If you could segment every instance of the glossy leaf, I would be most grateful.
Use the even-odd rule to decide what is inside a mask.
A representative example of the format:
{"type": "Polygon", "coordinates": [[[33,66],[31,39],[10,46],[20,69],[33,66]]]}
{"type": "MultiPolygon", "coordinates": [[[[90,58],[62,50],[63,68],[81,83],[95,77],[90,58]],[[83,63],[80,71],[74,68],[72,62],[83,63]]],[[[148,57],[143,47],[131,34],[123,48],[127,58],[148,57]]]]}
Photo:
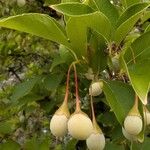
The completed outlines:
{"type": "Polygon", "coordinates": [[[132,107],[134,102],[134,92],[132,88],[127,84],[121,82],[115,81],[107,81],[109,82],[104,81],[104,83],[103,90],[107,100],[111,109],[115,114],[116,117],[120,124],[122,124],[129,111],[132,107]]]}
{"type": "Polygon", "coordinates": [[[69,2],[71,3],[63,3],[55,5],[50,6],[57,11],[69,16],[74,15],[79,15],[91,13],[93,12],[92,8],[87,5],[79,3],[73,3],[69,2]]]}
{"type": "Polygon", "coordinates": [[[132,85],[137,94],[141,100],[143,104],[146,104],[147,102],[147,95],[149,90],[150,82],[150,72],[147,70],[149,70],[150,62],[150,45],[149,47],[150,39],[150,32],[147,32],[138,38],[131,44],[130,48],[127,49],[125,53],[122,57],[122,62],[124,65],[124,67],[130,79],[132,85]]]}
{"type": "Polygon", "coordinates": [[[136,23],[141,17],[142,14],[146,9],[149,5],[149,3],[138,3],[140,4],[136,4],[128,8],[120,17],[118,21],[117,26],[118,27],[115,33],[115,39],[114,39],[118,45],[121,42],[131,30],[136,23]]]}
{"type": "Polygon", "coordinates": [[[24,14],[10,17],[6,18],[0,20],[0,26],[3,27],[9,28],[28,33],[41,37],[47,39],[60,43],[65,44],[63,45],[68,45],[67,36],[66,38],[65,30],[52,18],[47,15],[43,14],[34,13],[30,13],[28,14],[24,14]]]}
{"type": "Polygon", "coordinates": [[[106,39],[109,40],[110,36],[110,32],[111,28],[109,20],[101,13],[99,12],[94,12],[96,13],[86,14],[88,15],[77,16],[71,17],[67,23],[66,28],[67,33],[70,40],[72,49],[74,50],[77,55],[78,56],[82,57],[87,57],[87,38],[88,28],[90,28],[96,31],[100,34],[106,39]],[[104,29],[105,27],[105,31],[104,29]]]}
{"type": "Polygon", "coordinates": [[[142,2],[142,0],[121,0],[122,3],[125,8],[140,2],[142,2]]]}
{"type": "Polygon", "coordinates": [[[111,4],[109,0],[93,0],[98,10],[100,11],[105,15],[107,16],[110,21],[113,27],[115,26],[119,16],[118,10],[116,8],[113,4],[111,4]]]}

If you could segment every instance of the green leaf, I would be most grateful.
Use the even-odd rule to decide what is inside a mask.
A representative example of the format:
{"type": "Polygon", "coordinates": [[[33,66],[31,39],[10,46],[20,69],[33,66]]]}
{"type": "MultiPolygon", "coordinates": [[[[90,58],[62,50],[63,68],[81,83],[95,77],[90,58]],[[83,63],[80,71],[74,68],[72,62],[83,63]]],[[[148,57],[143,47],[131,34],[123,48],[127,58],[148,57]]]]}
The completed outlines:
{"type": "Polygon", "coordinates": [[[29,150],[49,150],[50,143],[50,139],[48,137],[40,138],[33,137],[32,139],[28,139],[24,145],[24,147],[23,145],[24,149],[29,150]]]}
{"type": "Polygon", "coordinates": [[[122,145],[118,145],[114,143],[108,142],[107,141],[105,148],[105,150],[124,150],[124,146],[122,145]]]}
{"type": "Polygon", "coordinates": [[[59,54],[55,56],[54,57],[54,58],[51,65],[50,71],[51,73],[56,66],[57,68],[57,66],[65,63],[70,65],[74,60],[76,58],[73,58],[77,56],[74,54],[73,53],[69,48],[68,50],[66,46],[65,48],[65,46],[60,44],[59,49],[59,54]]]}
{"type": "Polygon", "coordinates": [[[74,15],[81,15],[91,13],[93,12],[92,8],[87,5],[80,3],[75,3],[71,2],[73,3],[69,2],[71,3],[63,3],[55,5],[50,6],[57,11],[69,16],[74,15]]]}
{"type": "MultiPolygon", "coordinates": [[[[62,3],[75,2],[81,3],[81,1],[79,0],[61,0],[62,3]]],[[[69,19],[69,17],[65,15],[64,14],[64,19],[66,23],[69,19]]]]}
{"type": "Polygon", "coordinates": [[[44,2],[44,6],[47,6],[56,4],[60,3],[61,0],[45,0],[44,2]]]}
{"type": "Polygon", "coordinates": [[[5,121],[1,121],[0,124],[0,134],[10,134],[16,129],[16,125],[18,120],[15,118],[13,118],[13,119],[5,121]]]}
{"type": "Polygon", "coordinates": [[[110,21],[113,27],[115,26],[119,16],[118,10],[116,8],[113,4],[111,4],[109,0],[93,0],[98,10],[100,11],[105,15],[107,16],[110,21]]]}
{"type": "Polygon", "coordinates": [[[56,66],[66,63],[65,62],[65,61],[60,55],[56,55],[58,56],[55,56],[51,65],[50,71],[51,73],[56,66]]]}
{"type": "Polygon", "coordinates": [[[150,140],[150,138],[148,137],[146,137],[143,144],[142,145],[142,150],[149,150],[150,140]]]}
{"type": "Polygon", "coordinates": [[[59,85],[62,80],[62,79],[64,75],[65,74],[60,73],[62,74],[51,74],[44,79],[44,83],[45,87],[49,90],[53,90],[51,91],[55,90],[56,90],[56,89],[59,85]]]}
{"type": "Polygon", "coordinates": [[[150,84],[150,72],[147,70],[149,70],[150,62],[150,44],[149,46],[150,40],[150,32],[146,32],[134,41],[131,45],[125,52],[125,54],[123,54],[121,58],[122,64],[124,65],[124,69],[125,69],[128,75],[132,85],[135,91],[141,100],[143,104],[146,104],[147,102],[147,95],[149,90],[150,84]]]}
{"type": "Polygon", "coordinates": [[[70,50],[68,49],[66,49],[68,48],[63,45],[60,45],[59,49],[60,59],[63,59],[66,64],[70,65],[74,60],[74,56],[70,50]]]}
{"type": "MultiPolygon", "coordinates": [[[[31,94],[28,94],[23,97],[19,99],[17,105],[22,106],[26,104],[31,103],[31,102],[40,100],[44,98],[44,96],[41,96],[33,93],[29,93],[31,94]]],[[[16,105],[16,104],[15,103],[15,105],[16,105]]]]}
{"type": "Polygon", "coordinates": [[[82,2],[79,0],[61,0],[62,3],[75,2],[82,2]]]}
{"type": "Polygon", "coordinates": [[[0,146],[0,150],[20,150],[20,145],[17,143],[11,140],[7,140],[5,143],[1,143],[0,146]]]}
{"type": "Polygon", "coordinates": [[[125,7],[125,8],[135,4],[138,3],[142,2],[142,0],[121,0],[122,5],[125,7]]]}
{"type": "Polygon", "coordinates": [[[13,93],[11,97],[12,102],[13,101],[16,101],[21,98],[30,93],[33,88],[37,82],[40,78],[38,77],[34,77],[36,78],[29,79],[15,86],[13,93]]]}
{"type": "Polygon", "coordinates": [[[143,23],[147,21],[148,21],[148,20],[150,17],[150,11],[146,11],[143,15],[143,17],[141,19],[141,23],[143,23]]]}
{"type": "Polygon", "coordinates": [[[96,12],[98,9],[96,7],[94,0],[84,0],[83,3],[84,4],[88,5],[89,6],[95,10],[96,12]]]}
{"type": "Polygon", "coordinates": [[[118,45],[121,41],[122,41],[131,30],[136,23],[142,16],[141,16],[142,14],[146,9],[149,5],[149,3],[138,3],[140,4],[136,4],[128,8],[120,17],[117,24],[118,27],[115,33],[115,39],[114,39],[118,45]]]}
{"type": "Polygon", "coordinates": [[[27,13],[29,14],[25,14],[14,16],[13,16],[6,18],[0,20],[0,26],[3,27],[4,27],[17,30],[23,32],[29,33],[43,38],[51,40],[56,42],[61,43],[67,46],[68,44],[68,43],[65,31],[55,20],[47,15],[43,14],[33,13],[27,13]]]}
{"type": "Polygon", "coordinates": [[[90,28],[96,31],[100,34],[106,39],[109,40],[110,36],[110,32],[111,28],[109,20],[100,12],[96,12],[94,13],[78,16],[72,16],[67,23],[66,28],[67,33],[70,40],[72,49],[74,50],[77,55],[77,56],[82,57],[87,57],[87,38],[88,28],[90,28]],[[104,29],[105,27],[105,31],[104,29]]]}
{"type": "Polygon", "coordinates": [[[105,51],[103,50],[107,48],[107,46],[105,40],[101,35],[96,32],[92,32],[91,36],[90,37],[89,43],[90,45],[88,47],[88,59],[89,65],[93,70],[95,74],[98,72],[102,71],[106,68],[107,64],[107,57],[105,51]]]}
{"type": "Polygon", "coordinates": [[[145,32],[149,32],[150,30],[150,26],[149,24],[145,30],[145,32]]]}
{"type": "Polygon", "coordinates": [[[111,107],[111,109],[115,114],[116,117],[120,124],[122,124],[129,111],[132,107],[134,102],[134,92],[130,85],[120,82],[116,81],[110,81],[108,82],[104,81],[104,83],[103,90],[110,107],[111,107]]]}
{"type": "Polygon", "coordinates": [[[103,114],[102,114],[97,117],[98,122],[102,123],[103,125],[110,126],[116,126],[118,123],[115,116],[113,112],[107,112],[103,114]]]}
{"type": "Polygon", "coordinates": [[[134,142],[132,145],[132,150],[149,150],[150,140],[150,138],[149,137],[145,137],[145,139],[143,143],[138,143],[134,142]]]}
{"type": "Polygon", "coordinates": [[[65,150],[75,150],[75,147],[78,141],[75,139],[71,139],[66,145],[65,150]]]}

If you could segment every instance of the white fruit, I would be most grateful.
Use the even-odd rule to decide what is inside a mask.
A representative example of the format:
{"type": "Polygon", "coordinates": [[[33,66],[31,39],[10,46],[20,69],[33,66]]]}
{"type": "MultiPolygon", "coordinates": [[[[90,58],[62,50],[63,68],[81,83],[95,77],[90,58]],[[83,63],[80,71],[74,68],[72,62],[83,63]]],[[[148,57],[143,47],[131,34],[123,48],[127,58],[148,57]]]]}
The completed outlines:
{"type": "Polygon", "coordinates": [[[129,134],[122,126],[122,132],[126,139],[130,140],[131,141],[137,141],[137,137],[134,135],[129,134]]]}
{"type": "Polygon", "coordinates": [[[144,120],[146,124],[146,125],[150,125],[150,112],[149,111],[145,111],[147,112],[144,112],[144,120]]]}
{"type": "Polygon", "coordinates": [[[67,127],[68,117],[67,119],[66,115],[60,115],[54,114],[50,122],[50,129],[52,134],[57,137],[63,137],[67,132],[67,127]]]}
{"type": "Polygon", "coordinates": [[[96,96],[100,95],[102,93],[102,89],[101,86],[102,88],[102,83],[100,82],[96,82],[92,83],[89,89],[89,95],[96,96]]]}
{"type": "Polygon", "coordinates": [[[103,134],[104,133],[92,133],[88,138],[86,141],[87,146],[89,150],[103,150],[105,146],[105,138],[103,134]]]}
{"type": "Polygon", "coordinates": [[[17,4],[19,7],[23,7],[26,3],[26,0],[17,0],[17,4]]]}
{"type": "Polygon", "coordinates": [[[127,132],[132,135],[138,135],[142,130],[142,125],[143,125],[141,117],[137,116],[130,116],[130,115],[126,117],[124,121],[124,127],[127,132]]]}
{"type": "Polygon", "coordinates": [[[70,118],[68,122],[68,130],[70,135],[76,139],[80,140],[84,140],[88,138],[91,133],[92,133],[93,127],[92,123],[89,117],[82,113],[77,113],[73,114],[70,118]]]}

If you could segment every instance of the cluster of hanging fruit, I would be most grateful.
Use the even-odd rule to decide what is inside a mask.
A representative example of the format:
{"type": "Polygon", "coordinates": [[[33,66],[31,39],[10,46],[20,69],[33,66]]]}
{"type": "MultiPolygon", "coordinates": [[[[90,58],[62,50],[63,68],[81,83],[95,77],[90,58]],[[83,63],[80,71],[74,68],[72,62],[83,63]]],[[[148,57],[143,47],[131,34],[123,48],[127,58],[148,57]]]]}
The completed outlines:
{"type": "Polygon", "coordinates": [[[92,96],[99,94],[102,92],[99,81],[98,83],[93,83],[89,90],[91,97],[92,118],[92,122],[91,120],[86,113],[85,113],[81,110],[80,101],[78,93],[78,85],[76,67],[74,63],[73,65],[71,65],[68,71],[67,79],[66,92],[64,100],[62,104],[59,108],[55,113],[52,118],[50,122],[50,129],[52,134],[57,137],[61,137],[65,136],[68,131],[70,135],[74,138],[78,140],[86,140],[87,148],[88,146],[89,150],[103,150],[105,146],[105,138],[101,130],[96,121],[94,111],[93,105],[92,96]],[[74,113],[70,115],[67,102],[68,102],[69,86],[70,71],[72,66],[73,66],[74,70],[75,81],[76,93],[76,106],[75,111],[74,113]]]}
{"type": "MultiPolygon", "coordinates": [[[[66,92],[64,100],[62,104],[53,116],[50,122],[50,129],[52,134],[57,137],[61,137],[65,136],[68,132],[74,138],[78,140],[86,140],[86,143],[89,150],[103,150],[105,146],[105,138],[103,133],[96,121],[93,105],[92,95],[93,96],[97,96],[101,94],[102,92],[103,83],[99,81],[97,82],[93,82],[90,87],[89,90],[89,94],[91,98],[92,122],[91,120],[86,113],[84,113],[81,109],[80,105],[80,101],[78,91],[78,85],[76,67],[74,63],[69,67],[67,78],[66,92]],[[71,116],[68,108],[68,104],[69,86],[70,71],[73,66],[74,70],[75,84],[76,92],[75,90],[76,100],[76,106],[75,111],[71,116]]],[[[143,130],[144,126],[144,124],[149,125],[150,123],[150,113],[146,108],[146,107],[143,108],[144,112],[143,111],[144,118],[142,121],[142,117],[138,109],[138,98],[136,95],[134,105],[128,114],[124,121],[124,124],[122,128],[123,135],[129,140],[132,141],[137,141],[139,133],[143,130]]]]}

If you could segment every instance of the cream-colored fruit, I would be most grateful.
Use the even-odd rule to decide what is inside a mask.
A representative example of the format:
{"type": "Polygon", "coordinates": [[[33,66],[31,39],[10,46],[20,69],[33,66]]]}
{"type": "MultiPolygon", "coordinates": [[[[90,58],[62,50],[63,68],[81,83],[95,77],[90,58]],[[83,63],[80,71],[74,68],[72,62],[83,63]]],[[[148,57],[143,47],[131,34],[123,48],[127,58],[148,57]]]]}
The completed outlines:
{"type": "Polygon", "coordinates": [[[26,0],[17,0],[17,4],[19,7],[23,7],[26,3],[26,0]]]}
{"type": "Polygon", "coordinates": [[[104,133],[92,133],[88,138],[86,141],[87,146],[89,150],[103,150],[105,146],[105,138],[103,134],[104,133]]]}
{"type": "Polygon", "coordinates": [[[134,135],[129,134],[122,126],[122,132],[126,139],[130,140],[131,141],[137,141],[137,137],[134,135]]]}
{"type": "Polygon", "coordinates": [[[102,83],[100,82],[95,82],[93,83],[92,83],[89,89],[89,95],[96,96],[100,95],[102,92],[102,87],[101,89],[102,83]]]}
{"type": "Polygon", "coordinates": [[[131,116],[129,115],[125,118],[124,123],[124,127],[127,132],[132,135],[137,135],[142,131],[142,127],[143,125],[141,117],[137,116],[131,116]]]}
{"type": "Polygon", "coordinates": [[[67,132],[67,126],[68,118],[64,115],[60,115],[54,114],[50,122],[50,129],[52,134],[57,137],[63,137],[67,132]]]}
{"type": "Polygon", "coordinates": [[[90,119],[86,114],[82,113],[78,112],[80,113],[74,113],[70,118],[68,122],[68,130],[70,135],[76,139],[80,140],[84,140],[88,138],[91,133],[92,133],[93,127],[92,123],[90,119]]]}

